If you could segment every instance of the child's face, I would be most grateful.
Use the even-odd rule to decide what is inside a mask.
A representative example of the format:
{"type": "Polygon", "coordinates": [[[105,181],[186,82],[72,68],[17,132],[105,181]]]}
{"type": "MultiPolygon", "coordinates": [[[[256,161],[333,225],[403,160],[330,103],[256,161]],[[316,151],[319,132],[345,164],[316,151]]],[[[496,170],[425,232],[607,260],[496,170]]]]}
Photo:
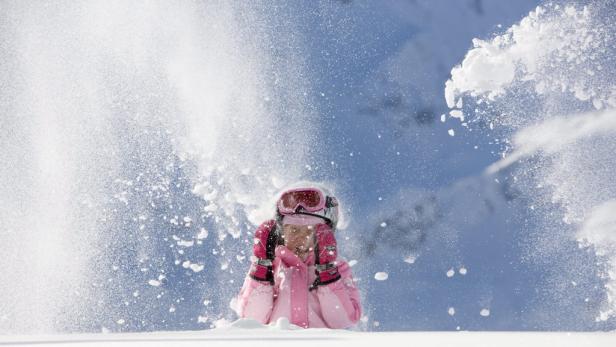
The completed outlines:
{"type": "Polygon", "coordinates": [[[313,237],[314,229],[314,225],[302,225],[284,224],[283,227],[283,237],[286,247],[298,255],[302,256],[313,250],[314,239],[313,237]]]}

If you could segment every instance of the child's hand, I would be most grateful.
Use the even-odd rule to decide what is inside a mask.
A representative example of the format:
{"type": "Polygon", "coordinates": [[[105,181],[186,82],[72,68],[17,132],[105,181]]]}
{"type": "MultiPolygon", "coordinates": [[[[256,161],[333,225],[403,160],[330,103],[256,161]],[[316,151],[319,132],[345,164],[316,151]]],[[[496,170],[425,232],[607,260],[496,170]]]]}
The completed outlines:
{"type": "Polygon", "coordinates": [[[270,233],[274,226],[275,221],[271,220],[260,225],[255,232],[253,242],[253,254],[254,256],[253,263],[250,270],[250,277],[260,281],[267,281],[271,283],[273,282],[272,262],[273,258],[273,249],[274,245],[270,233]]]}
{"type": "Polygon", "coordinates": [[[270,236],[270,232],[273,227],[273,221],[267,221],[258,227],[254,234],[253,245],[253,255],[258,259],[268,259],[268,244],[270,236]]]}
{"type": "Polygon", "coordinates": [[[316,228],[316,236],[317,254],[317,258],[316,263],[321,265],[325,265],[334,262],[337,258],[337,243],[333,232],[331,228],[326,224],[319,224],[316,228]]]}
{"type": "Polygon", "coordinates": [[[327,224],[319,224],[316,228],[316,271],[317,277],[311,288],[312,289],[316,288],[317,286],[334,282],[342,277],[340,276],[336,262],[337,256],[337,243],[332,229],[327,224]]]}

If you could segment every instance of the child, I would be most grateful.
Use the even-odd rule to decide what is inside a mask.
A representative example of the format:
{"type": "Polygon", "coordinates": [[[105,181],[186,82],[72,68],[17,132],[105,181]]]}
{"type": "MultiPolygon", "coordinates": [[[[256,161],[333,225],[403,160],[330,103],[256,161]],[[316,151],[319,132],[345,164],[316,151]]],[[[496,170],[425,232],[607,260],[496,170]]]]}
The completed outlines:
{"type": "Polygon", "coordinates": [[[338,218],[338,203],[335,197],[325,195],[321,189],[309,187],[288,190],[282,193],[276,204],[276,219],[267,221],[260,225],[255,232],[253,250],[254,256],[252,265],[239,294],[237,304],[237,312],[241,318],[252,318],[264,324],[274,322],[281,317],[286,317],[291,323],[304,328],[346,328],[355,324],[361,316],[361,309],[358,290],[355,286],[350,267],[344,260],[338,259],[334,232],[338,218]]]}

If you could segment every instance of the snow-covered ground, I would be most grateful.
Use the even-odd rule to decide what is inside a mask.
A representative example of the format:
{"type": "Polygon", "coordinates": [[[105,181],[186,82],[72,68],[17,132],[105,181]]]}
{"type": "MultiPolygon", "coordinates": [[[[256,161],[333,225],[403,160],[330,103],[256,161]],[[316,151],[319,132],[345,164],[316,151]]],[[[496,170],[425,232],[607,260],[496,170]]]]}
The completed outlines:
{"type": "Polygon", "coordinates": [[[587,346],[597,347],[612,346],[616,343],[616,333],[547,333],[525,332],[377,332],[369,333],[319,330],[311,331],[273,332],[251,331],[223,331],[211,330],[205,331],[143,333],[87,334],[8,338],[0,344],[5,345],[37,345],[49,343],[59,347],[64,346],[167,346],[171,345],[178,346],[242,346],[287,345],[292,344],[297,347],[326,343],[338,346],[365,346],[377,344],[399,345],[403,343],[419,347],[438,346],[516,346],[574,346],[578,347],[587,346]]]}
{"type": "Polygon", "coordinates": [[[295,347],[312,346],[316,343],[340,346],[373,346],[378,344],[395,346],[404,344],[418,347],[439,346],[499,346],[504,347],[513,346],[517,347],[548,346],[590,346],[594,347],[613,346],[616,342],[616,333],[526,332],[363,332],[340,330],[318,329],[306,330],[289,325],[288,322],[279,322],[270,326],[263,326],[254,321],[240,320],[226,326],[204,331],[128,333],[50,335],[18,336],[0,338],[0,345],[29,345],[52,344],[56,346],[149,346],[234,346],[291,345],[295,347]]]}

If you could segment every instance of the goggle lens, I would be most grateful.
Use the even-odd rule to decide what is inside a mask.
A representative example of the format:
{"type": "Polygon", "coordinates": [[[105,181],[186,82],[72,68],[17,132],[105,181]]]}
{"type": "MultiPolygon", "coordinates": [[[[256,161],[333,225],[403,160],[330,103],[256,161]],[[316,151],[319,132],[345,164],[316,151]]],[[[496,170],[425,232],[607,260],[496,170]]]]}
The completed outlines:
{"type": "Polygon", "coordinates": [[[314,208],[318,206],[321,201],[321,194],[316,191],[292,191],[284,194],[281,198],[282,204],[284,208],[291,209],[295,209],[298,205],[302,205],[306,208],[314,208]]]}

